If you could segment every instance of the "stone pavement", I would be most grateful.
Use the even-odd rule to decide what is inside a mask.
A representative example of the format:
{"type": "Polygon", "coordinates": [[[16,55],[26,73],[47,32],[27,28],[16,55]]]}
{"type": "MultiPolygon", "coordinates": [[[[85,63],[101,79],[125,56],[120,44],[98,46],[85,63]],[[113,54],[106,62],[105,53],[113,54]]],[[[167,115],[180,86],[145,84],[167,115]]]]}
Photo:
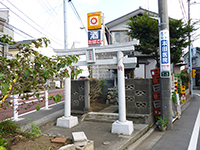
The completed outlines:
{"type": "MultiPolygon", "coordinates": [[[[56,121],[57,118],[63,116],[64,110],[64,103],[60,103],[51,107],[47,110],[44,109],[19,117],[18,121],[17,121],[20,125],[22,130],[30,129],[31,125],[31,123],[25,118],[28,118],[36,124],[40,126],[42,131],[43,131],[43,134],[55,136],[63,136],[68,138],[72,138],[72,132],[79,132],[83,131],[87,137],[88,140],[90,140],[94,141],[94,146],[95,150],[117,150],[124,149],[129,145],[134,142],[139,138],[145,133],[147,132],[149,128],[147,124],[134,124],[134,131],[132,135],[128,136],[113,134],[111,132],[112,123],[114,123],[110,120],[105,121],[91,120],[87,120],[89,121],[84,120],[84,115],[78,115],[79,120],[79,124],[76,126],[70,129],[66,128],[58,127],[55,125],[56,121]]],[[[117,107],[115,106],[110,107],[112,108],[108,108],[101,112],[103,112],[107,113],[108,112],[116,111],[117,107]]]]}

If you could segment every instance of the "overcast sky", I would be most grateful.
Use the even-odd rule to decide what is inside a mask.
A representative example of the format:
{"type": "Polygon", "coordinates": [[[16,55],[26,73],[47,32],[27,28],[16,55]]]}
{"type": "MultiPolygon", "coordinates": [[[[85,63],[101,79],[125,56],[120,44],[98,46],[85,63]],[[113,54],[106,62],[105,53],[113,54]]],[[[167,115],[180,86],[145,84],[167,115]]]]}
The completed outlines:
{"type": "MultiPolygon", "coordinates": [[[[33,38],[46,37],[50,39],[52,43],[51,47],[60,49],[64,48],[63,17],[63,0],[2,0],[0,4],[1,8],[10,8],[10,24],[16,27],[14,37],[16,41],[29,39],[33,38]],[[23,31],[24,33],[20,32],[23,31]]],[[[100,11],[104,14],[106,23],[137,9],[141,6],[141,7],[149,10],[154,12],[158,12],[158,5],[157,0],[94,0],[72,0],[72,1],[82,20],[85,26],[87,27],[87,13],[95,12],[100,11]]],[[[87,33],[83,30],[80,29],[81,25],[69,4],[66,0],[67,6],[67,24],[68,46],[70,49],[74,41],[75,47],[87,47],[87,33]]],[[[168,0],[168,12],[170,17],[177,19],[183,18],[183,14],[187,15],[188,13],[187,0],[168,0]],[[180,5],[180,2],[183,2],[183,5],[180,5]]],[[[198,5],[191,5],[191,19],[200,19],[199,12],[200,4],[198,5]]],[[[195,46],[200,46],[196,44],[195,46]]]]}

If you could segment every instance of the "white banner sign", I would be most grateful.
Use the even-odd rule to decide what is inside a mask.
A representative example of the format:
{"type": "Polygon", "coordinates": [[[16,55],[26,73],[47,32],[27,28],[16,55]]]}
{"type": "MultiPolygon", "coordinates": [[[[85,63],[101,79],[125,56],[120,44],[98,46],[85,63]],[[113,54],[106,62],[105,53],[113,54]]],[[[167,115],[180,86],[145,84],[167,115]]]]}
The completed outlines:
{"type": "Polygon", "coordinates": [[[169,31],[167,30],[162,30],[159,32],[159,36],[160,50],[160,73],[161,77],[166,77],[166,78],[170,77],[170,48],[169,41],[170,43],[169,36],[169,31]]]}

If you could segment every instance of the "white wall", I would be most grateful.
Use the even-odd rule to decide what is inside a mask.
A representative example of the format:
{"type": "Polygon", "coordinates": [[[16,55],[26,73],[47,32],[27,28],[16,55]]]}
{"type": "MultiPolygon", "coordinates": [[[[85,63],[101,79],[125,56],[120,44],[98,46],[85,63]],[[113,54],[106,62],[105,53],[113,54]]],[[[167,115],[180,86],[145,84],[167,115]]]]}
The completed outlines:
{"type": "Polygon", "coordinates": [[[150,63],[148,65],[142,64],[139,65],[139,68],[136,68],[135,71],[135,78],[142,78],[140,77],[145,78],[145,69],[146,71],[146,78],[152,78],[151,75],[151,71],[150,73],[151,70],[156,68],[156,61],[153,59],[148,59],[146,60],[150,63]]]}
{"type": "Polygon", "coordinates": [[[9,10],[0,10],[0,17],[6,20],[7,23],[9,20],[9,10]]]}
{"type": "Polygon", "coordinates": [[[133,78],[142,78],[140,77],[144,78],[144,71],[145,67],[144,69],[145,65],[144,64],[140,64],[139,67],[140,68],[135,68],[135,77],[133,78]]]}
{"type": "Polygon", "coordinates": [[[124,23],[120,23],[117,25],[109,28],[110,31],[115,31],[118,30],[116,31],[123,30],[128,30],[126,23],[122,22],[124,23]]]}
{"type": "Polygon", "coordinates": [[[146,61],[151,62],[147,65],[146,66],[146,78],[152,78],[151,75],[151,71],[150,73],[151,70],[156,68],[156,60],[154,59],[149,59],[146,61]]]}

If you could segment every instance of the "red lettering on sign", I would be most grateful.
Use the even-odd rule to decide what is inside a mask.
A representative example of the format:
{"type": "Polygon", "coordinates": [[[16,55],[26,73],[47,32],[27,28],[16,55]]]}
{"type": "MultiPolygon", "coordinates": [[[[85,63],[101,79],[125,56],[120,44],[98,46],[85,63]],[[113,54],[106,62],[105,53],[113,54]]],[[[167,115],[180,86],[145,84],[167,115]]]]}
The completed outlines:
{"type": "Polygon", "coordinates": [[[90,45],[101,44],[101,39],[97,39],[99,40],[88,40],[88,45],[90,45]]]}
{"type": "Polygon", "coordinates": [[[118,70],[121,71],[123,70],[123,67],[122,66],[118,66],[118,70]]]}

